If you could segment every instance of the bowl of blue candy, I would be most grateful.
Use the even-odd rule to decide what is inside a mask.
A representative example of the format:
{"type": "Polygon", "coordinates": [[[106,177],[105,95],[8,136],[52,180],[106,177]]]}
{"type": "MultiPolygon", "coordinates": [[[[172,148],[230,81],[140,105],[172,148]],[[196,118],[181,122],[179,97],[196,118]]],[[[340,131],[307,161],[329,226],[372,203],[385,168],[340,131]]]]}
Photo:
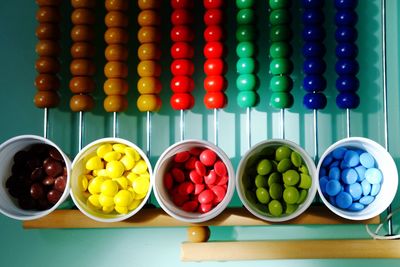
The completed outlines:
{"type": "Polygon", "coordinates": [[[381,214],[390,205],[394,198],[397,191],[398,183],[398,175],[396,166],[394,161],[390,154],[379,144],[367,138],[355,137],[351,137],[339,141],[330,146],[323,154],[317,166],[317,171],[319,179],[318,188],[318,192],[325,205],[334,213],[344,218],[354,220],[366,220],[381,214]]]}

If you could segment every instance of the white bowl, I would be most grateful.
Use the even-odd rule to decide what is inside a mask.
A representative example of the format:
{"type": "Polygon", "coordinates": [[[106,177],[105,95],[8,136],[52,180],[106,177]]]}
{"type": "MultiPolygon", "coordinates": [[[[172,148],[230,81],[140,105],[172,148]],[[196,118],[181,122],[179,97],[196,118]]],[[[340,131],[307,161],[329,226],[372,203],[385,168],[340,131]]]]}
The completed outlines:
{"type": "Polygon", "coordinates": [[[236,177],[236,185],[238,194],[245,207],[255,216],[266,221],[275,222],[281,222],[290,220],[302,214],[311,204],[316,194],[317,188],[317,174],[314,162],[304,149],[295,143],[287,140],[275,139],[277,140],[271,140],[263,141],[255,145],[248,151],[245,154],[242,158],[238,166],[236,177]],[[283,214],[278,217],[261,212],[255,205],[248,200],[245,194],[246,188],[244,182],[244,177],[249,164],[252,164],[265,149],[270,148],[276,148],[283,145],[288,146],[294,151],[298,152],[301,156],[308,169],[309,174],[312,179],[312,184],[308,191],[307,199],[291,214],[283,214]]]}
{"type": "Polygon", "coordinates": [[[146,196],[142,200],[138,207],[126,214],[119,214],[115,212],[107,214],[89,207],[86,203],[88,196],[82,192],[78,184],[80,175],[86,172],[85,164],[88,159],[95,155],[98,147],[106,143],[113,143],[111,144],[119,143],[133,148],[139,153],[142,159],[146,162],[150,176],[152,177],[152,168],[149,160],[144,152],[134,144],[126,140],[118,138],[102,138],[91,143],[86,146],[80,151],[72,162],[71,181],[71,196],[73,201],[80,211],[91,219],[101,222],[115,222],[124,220],[136,214],[145,204],[151,193],[152,183],[152,179],[150,181],[150,186],[146,196]]]}
{"type": "Polygon", "coordinates": [[[53,142],[40,136],[32,135],[22,135],[11,138],[0,145],[0,177],[1,181],[0,192],[0,212],[11,218],[19,220],[32,220],[44,217],[56,209],[59,205],[65,201],[69,194],[69,186],[71,170],[71,162],[64,152],[53,142]],[[7,180],[11,173],[11,169],[14,161],[13,160],[14,155],[19,151],[27,149],[34,144],[47,144],[57,149],[62,156],[66,166],[67,172],[67,180],[66,187],[61,197],[56,204],[54,204],[51,208],[42,211],[26,210],[20,208],[17,203],[15,198],[10,195],[5,185],[7,180]]]}
{"type": "Polygon", "coordinates": [[[184,140],[169,147],[160,157],[156,164],[154,174],[154,192],[157,200],[163,210],[171,216],[181,221],[193,223],[205,222],[219,215],[227,206],[231,200],[235,189],[234,180],[235,175],[234,173],[234,169],[228,156],[218,147],[208,141],[198,140],[184,140]],[[207,213],[189,212],[183,210],[175,205],[172,201],[167,190],[164,185],[164,176],[169,169],[175,155],[180,152],[187,151],[194,147],[198,147],[213,150],[223,162],[227,169],[229,177],[227,191],[225,197],[220,203],[207,213]]]}
{"type": "Polygon", "coordinates": [[[334,213],[344,218],[352,220],[364,220],[372,218],[380,214],[387,209],[393,200],[396,194],[398,185],[398,175],[397,168],[393,159],[389,153],[379,144],[369,139],[360,137],[349,137],[341,140],[333,144],[325,151],[321,157],[317,167],[317,173],[319,177],[321,166],[325,158],[334,150],[339,147],[348,147],[362,149],[371,154],[375,159],[377,166],[381,171],[383,175],[383,179],[380,191],[373,202],[364,209],[360,211],[347,211],[334,206],[328,201],[322,193],[319,182],[318,183],[318,192],[325,205],[334,213]]]}

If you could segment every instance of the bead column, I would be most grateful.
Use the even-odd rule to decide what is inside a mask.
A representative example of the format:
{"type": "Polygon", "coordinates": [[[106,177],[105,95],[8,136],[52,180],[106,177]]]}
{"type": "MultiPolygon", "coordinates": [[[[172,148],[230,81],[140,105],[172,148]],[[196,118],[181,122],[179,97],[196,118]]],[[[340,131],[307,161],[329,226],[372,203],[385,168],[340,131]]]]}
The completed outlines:
{"type": "Polygon", "coordinates": [[[285,139],[284,123],[284,112],[286,108],[290,108],[294,102],[293,97],[290,93],[293,86],[293,82],[290,76],[293,69],[293,64],[290,58],[292,52],[292,48],[290,44],[290,41],[292,37],[292,31],[290,26],[291,20],[290,8],[291,4],[291,0],[270,0],[269,5],[270,9],[269,20],[271,26],[270,35],[271,44],[269,53],[271,58],[270,71],[273,76],[270,82],[270,88],[272,92],[270,99],[270,105],[274,108],[281,109],[281,130],[282,138],[285,139]]]}

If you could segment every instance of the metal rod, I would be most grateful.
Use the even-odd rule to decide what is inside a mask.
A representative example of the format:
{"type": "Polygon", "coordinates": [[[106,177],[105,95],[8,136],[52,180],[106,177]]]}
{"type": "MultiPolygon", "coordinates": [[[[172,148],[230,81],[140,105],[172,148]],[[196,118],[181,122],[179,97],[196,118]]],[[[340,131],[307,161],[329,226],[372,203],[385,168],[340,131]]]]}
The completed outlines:
{"type": "Polygon", "coordinates": [[[180,139],[182,142],[185,138],[185,112],[184,110],[180,110],[180,139]]]}
{"type": "Polygon", "coordinates": [[[79,151],[82,149],[83,145],[83,126],[84,128],[83,121],[83,113],[81,110],[79,113],[79,117],[78,134],[78,147],[79,151]]]}
{"type": "Polygon", "coordinates": [[[150,158],[151,150],[151,112],[149,111],[147,111],[146,122],[146,135],[147,133],[146,140],[147,138],[146,147],[146,154],[148,158],[150,158]]]}
{"type": "Polygon", "coordinates": [[[346,131],[347,137],[348,139],[351,135],[350,134],[351,125],[350,124],[350,109],[346,109],[346,131]]]}
{"type": "MultiPolygon", "coordinates": [[[[386,0],[381,0],[381,13],[382,35],[382,62],[383,84],[383,98],[384,132],[384,136],[385,148],[388,152],[389,148],[388,127],[388,109],[387,86],[387,57],[386,44],[387,46],[386,37],[386,0]]],[[[388,235],[393,235],[393,231],[392,218],[388,218],[388,235]]],[[[387,210],[387,214],[391,214],[392,209],[390,204],[387,210]]]]}
{"type": "Polygon", "coordinates": [[[251,108],[249,107],[248,106],[246,110],[247,116],[247,143],[248,151],[251,147],[251,108]]]}
{"type": "Polygon", "coordinates": [[[318,111],[319,110],[315,109],[313,111],[313,117],[314,135],[314,161],[317,165],[319,155],[319,151],[318,134],[318,111]]]}
{"type": "Polygon", "coordinates": [[[214,143],[217,147],[218,146],[219,140],[218,141],[219,125],[219,116],[218,118],[219,114],[218,109],[215,108],[214,111],[214,143]]]}
{"type": "Polygon", "coordinates": [[[285,139],[285,110],[283,109],[282,108],[280,113],[281,117],[281,135],[282,139],[285,139]]]}
{"type": "Polygon", "coordinates": [[[117,122],[118,124],[117,112],[113,112],[113,137],[116,138],[117,136],[117,122]]]}
{"type": "Polygon", "coordinates": [[[48,116],[49,110],[48,108],[44,108],[44,112],[43,125],[43,134],[44,138],[48,139],[48,116]]]}

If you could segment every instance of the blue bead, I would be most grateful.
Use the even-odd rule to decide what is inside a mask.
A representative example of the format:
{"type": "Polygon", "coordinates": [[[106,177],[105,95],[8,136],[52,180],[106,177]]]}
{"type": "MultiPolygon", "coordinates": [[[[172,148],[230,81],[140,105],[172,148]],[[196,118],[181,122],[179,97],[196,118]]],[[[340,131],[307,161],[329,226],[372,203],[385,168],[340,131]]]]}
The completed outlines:
{"type": "Polygon", "coordinates": [[[360,103],[360,99],[358,95],[354,93],[345,92],[341,92],[336,98],[336,103],[339,108],[344,109],[354,109],[358,107],[360,103]]]}
{"type": "Polygon", "coordinates": [[[339,180],[341,175],[340,169],[337,167],[331,167],[329,171],[329,174],[328,175],[330,180],[339,180]]]}
{"type": "Polygon", "coordinates": [[[326,62],[321,59],[317,58],[313,58],[311,59],[306,59],[303,64],[303,69],[304,73],[308,75],[315,74],[321,74],[325,72],[326,68],[326,62]]]}
{"type": "Polygon", "coordinates": [[[352,168],[346,168],[348,169],[344,169],[341,174],[341,180],[346,184],[354,184],[357,180],[358,179],[358,175],[356,171],[352,168]]]}
{"type": "Polygon", "coordinates": [[[335,21],[336,25],[341,26],[353,26],[357,23],[358,19],[357,13],[356,13],[352,10],[338,10],[335,15],[335,21]]]}
{"type": "Polygon", "coordinates": [[[350,206],[349,208],[348,206],[348,210],[353,211],[360,211],[364,209],[366,207],[362,204],[357,202],[353,202],[350,206]]]}
{"type": "Polygon", "coordinates": [[[360,203],[366,206],[367,205],[368,205],[373,202],[375,198],[372,196],[371,196],[367,195],[369,196],[364,196],[359,200],[359,204],[360,203]]]}
{"type": "Polygon", "coordinates": [[[324,53],[325,55],[326,50],[325,46],[321,43],[315,42],[306,42],[303,46],[302,52],[304,57],[323,57],[324,53]]]}
{"type": "Polygon", "coordinates": [[[356,171],[358,175],[357,183],[358,182],[360,182],[364,180],[365,178],[365,174],[366,168],[363,166],[358,166],[354,168],[356,171]]]}
{"type": "Polygon", "coordinates": [[[339,181],[337,180],[329,180],[326,185],[325,190],[327,194],[327,195],[332,196],[336,196],[341,190],[341,185],[339,181]]]}
{"type": "Polygon", "coordinates": [[[304,77],[303,82],[303,87],[307,92],[311,92],[322,91],[326,89],[327,83],[326,79],[321,75],[308,75],[304,77]]]}
{"type": "Polygon", "coordinates": [[[356,201],[360,199],[362,195],[362,186],[358,183],[353,183],[355,184],[347,185],[345,187],[345,192],[349,193],[351,196],[353,201],[356,201]]]}
{"type": "Polygon", "coordinates": [[[320,178],[319,181],[321,191],[325,196],[326,190],[326,185],[328,182],[328,177],[326,176],[324,176],[320,178]]]}
{"type": "Polygon", "coordinates": [[[369,195],[371,191],[371,185],[368,181],[364,179],[361,183],[362,188],[362,192],[364,196],[369,195]]]}
{"type": "Polygon", "coordinates": [[[335,0],[335,7],[338,9],[354,9],[356,8],[358,4],[358,0],[335,0]]]}
{"type": "Polygon", "coordinates": [[[302,34],[303,38],[306,42],[321,41],[325,38],[325,29],[320,26],[307,26],[303,28],[302,34]]]}
{"type": "Polygon", "coordinates": [[[358,154],[354,151],[353,150],[349,150],[345,153],[344,158],[344,160],[342,161],[346,162],[346,166],[351,167],[355,167],[360,163],[360,159],[358,154]]]}
{"type": "Polygon", "coordinates": [[[372,184],[371,189],[370,195],[372,196],[376,196],[379,192],[381,188],[381,184],[372,184]]]}
{"type": "Polygon", "coordinates": [[[352,202],[352,198],[350,194],[346,192],[340,192],[336,197],[335,199],[337,207],[344,209],[346,209],[351,206],[352,202]]]}
{"type": "Polygon", "coordinates": [[[324,0],[302,0],[302,6],[305,8],[311,8],[313,9],[318,8],[322,8],[324,5],[324,0]]]}
{"type": "Polygon", "coordinates": [[[335,67],[336,72],[339,76],[348,75],[353,75],[353,76],[357,74],[359,70],[359,65],[357,60],[351,59],[340,59],[336,62],[335,67]]]}
{"type": "Polygon", "coordinates": [[[345,153],[347,150],[347,148],[343,147],[339,147],[337,148],[332,151],[332,155],[334,159],[341,159],[343,158],[345,153]]]}
{"type": "Polygon", "coordinates": [[[356,41],[358,37],[358,33],[356,29],[352,27],[342,26],[340,27],[338,27],[335,32],[335,38],[337,42],[341,43],[345,43],[349,42],[352,43],[356,41]]]}
{"type": "Polygon", "coordinates": [[[335,50],[336,52],[336,56],[339,58],[356,58],[358,54],[358,48],[355,44],[351,43],[338,43],[335,50]]]}
{"type": "Polygon", "coordinates": [[[303,105],[308,109],[316,110],[319,109],[323,109],[325,108],[327,104],[327,100],[325,95],[322,93],[317,93],[319,92],[315,93],[308,93],[304,96],[303,101],[303,105]]]}
{"type": "Polygon", "coordinates": [[[344,76],[339,76],[336,81],[336,87],[339,92],[356,92],[359,88],[359,81],[357,77],[349,75],[342,75],[344,76]]]}
{"type": "Polygon", "coordinates": [[[322,11],[317,9],[305,9],[302,15],[302,19],[304,24],[315,24],[319,25],[323,23],[324,21],[324,15],[322,11]]]}
{"type": "Polygon", "coordinates": [[[375,168],[370,168],[366,170],[365,174],[365,178],[369,183],[373,184],[377,184],[381,183],[381,182],[383,178],[382,172],[379,169],[375,168]]]}
{"type": "Polygon", "coordinates": [[[333,160],[333,159],[332,155],[327,155],[329,156],[326,156],[322,163],[322,167],[326,167],[330,165],[333,160]]]}
{"type": "Polygon", "coordinates": [[[360,161],[361,165],[365,167],[366,168],[371,168],[375,166],[375,160],[373,156],[369,153],[367,152],[360,154],[360,161]]]}

